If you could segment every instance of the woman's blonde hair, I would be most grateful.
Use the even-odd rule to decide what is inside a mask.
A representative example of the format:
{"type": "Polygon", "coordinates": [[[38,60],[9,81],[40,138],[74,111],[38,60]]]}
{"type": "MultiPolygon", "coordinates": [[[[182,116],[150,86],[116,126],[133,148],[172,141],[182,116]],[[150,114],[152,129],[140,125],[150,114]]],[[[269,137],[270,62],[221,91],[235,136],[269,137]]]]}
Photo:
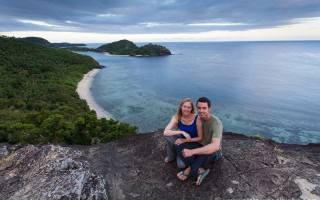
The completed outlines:
{"type": "Polygon", "coordinates": [[[191,98],[184,98],[181,102],[178,109],[177,115],[176,115],[178,119],[178,121],[180,121],[182,116],[182,105],[186,102],[190,102],[191,104],[192,110],[191,108],[191,113],[195,113],[195,109],[191,98]]]}

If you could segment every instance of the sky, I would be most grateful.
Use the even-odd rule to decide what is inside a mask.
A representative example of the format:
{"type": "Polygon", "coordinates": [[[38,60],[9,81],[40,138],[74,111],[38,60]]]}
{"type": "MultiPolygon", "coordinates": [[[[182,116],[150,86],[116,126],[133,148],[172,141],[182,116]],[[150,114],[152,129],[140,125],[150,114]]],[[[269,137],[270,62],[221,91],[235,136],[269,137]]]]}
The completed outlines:
{"type": "Polygon", "coordinates": [[[136,42],[185,42],[208,41],[258,41],[281,40],[320,40],[320,0],[0,0],[0,35],[19,37],[35,36],[44,38],[51,42],[68,42],[99,43],[110,42],[122,39],[126,39],[136,42]]]}

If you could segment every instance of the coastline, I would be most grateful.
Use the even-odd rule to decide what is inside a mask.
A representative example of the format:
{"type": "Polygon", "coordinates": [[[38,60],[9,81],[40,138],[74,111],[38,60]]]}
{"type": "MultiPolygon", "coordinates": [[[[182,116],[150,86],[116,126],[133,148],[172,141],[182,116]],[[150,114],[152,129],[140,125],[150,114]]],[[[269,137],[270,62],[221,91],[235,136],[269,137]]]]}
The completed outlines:
{"type": "Polygon", "coordinates": [[[119,55],[111,54],[107,52],[103,52],[104,55],[109,56],[120,56],[127,57],[131,55],[119,55]]]}
{"type": "Polygon", "coordinates": [[[95,68],[83,76],[83,79],[78,83],[77,88],[76,90],[80,98],[81,99],[85,100],[90,109],[96,111],[98,120],[99,119],[104,118],[108,119],[112,118],[112,115],[106,111],[100,106],[96,103],[92,96],[91,91],[92,82],[97,73],[102,69],[99,69],[95,68]]]}

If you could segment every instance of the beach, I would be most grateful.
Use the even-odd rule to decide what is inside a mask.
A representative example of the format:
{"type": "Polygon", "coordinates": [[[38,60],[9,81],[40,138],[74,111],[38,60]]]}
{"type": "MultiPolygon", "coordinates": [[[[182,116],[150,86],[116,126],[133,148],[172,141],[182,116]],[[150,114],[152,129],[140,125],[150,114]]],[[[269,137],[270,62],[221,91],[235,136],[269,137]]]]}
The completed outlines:
{"type": "Polygon", "coordinates": [[[79,82],[77,86],[77,90],[76,90],[79,95],[80,98],[85,100],[87,103],[90,109],[96,111],[97,115],[97,118],[102,119],[100,118],[104,118],[108,119],[112,118],[112,115],[104,110],[104,109],[95,102],[91,93],[91,88],[92,82],[97,73],[102,69],[94,69],[84,75],[83,79],[79,82]]]}

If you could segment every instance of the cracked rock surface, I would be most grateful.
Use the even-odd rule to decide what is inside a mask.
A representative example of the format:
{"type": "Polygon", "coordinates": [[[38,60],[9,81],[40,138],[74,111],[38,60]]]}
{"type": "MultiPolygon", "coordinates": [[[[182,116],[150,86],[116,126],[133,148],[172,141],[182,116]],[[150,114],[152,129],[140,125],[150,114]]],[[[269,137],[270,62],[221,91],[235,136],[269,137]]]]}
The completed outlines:
{"type": "Polygon", "coordinates": [[[47,145],[42,147],[38,147],[31,145],[19,148],[10,148],[2,145],[0,155],[0,199],[108,199],[106,193],[104,186],[105,185],[104,180],[101,176],[96,175],[89,171],[89,164],[84,160],[82,152],[74,150],[70,148],[52,145],[47,145]]]}
{"type": "Polygon", "coordinates": [[[222,147],[224,159],[210,166],[210,172],[199,187],[195,185],[195,178],[191,177],[185,181],[178,180],[176,174],[180,171],[174,162],[168,164],[164,163],[165,153],[165,142],[161,130],[154,133],[136,135],[105,144],[101,144],[84,148],[78,147],[85,152],[90,163],[90,167],[96,172],[103,175],[106,181],[107,193],[110,199],[250,199],[320,199],[320,145],[293,145],[279,144],[269,140],[262,140],[258,138],[250,138],[243,135],[228,133],[224,133],[222,147]]]}
{"type": "Polygon", "coordinates": [[[216,163],[209,166],[210,172],[199,187],[195,185],[195,178],[191,177],[184,181],[179,180],[175,175],[180,171],[174,162],[168,164],[164,163],[165,153],[165,141],[161,130],[152,133],[135,135],[108,143],[89,146],[71,146],[65,147],[49,145],[39,148],[31,145],[24,147],[11,149],[0,145],[0,199],[123,199],[316,199],[320,199],[320,144],[306,145],[297,145],[279,144],[269,140],[265,140],[232,133],[224,133],[222,143],[223,159],[216,163]]]}

